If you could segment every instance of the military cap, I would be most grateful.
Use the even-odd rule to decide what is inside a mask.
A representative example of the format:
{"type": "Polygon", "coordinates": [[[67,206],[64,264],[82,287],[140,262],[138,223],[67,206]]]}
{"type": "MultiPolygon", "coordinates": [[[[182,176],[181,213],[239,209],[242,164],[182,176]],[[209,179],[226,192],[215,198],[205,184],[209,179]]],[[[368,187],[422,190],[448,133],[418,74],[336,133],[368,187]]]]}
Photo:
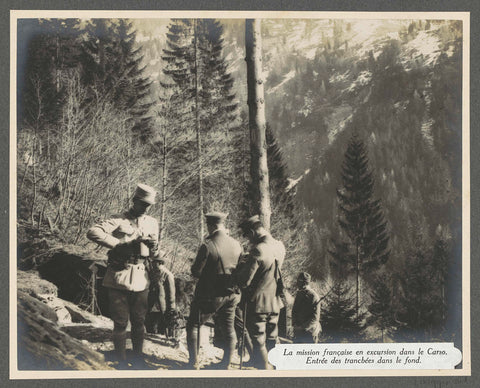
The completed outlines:
{"type": "Polygon", "coordinates": [[[255,215],[240,223],[239,227],[242,231],[253,230],[262,225],[259,215],[255,215]]]}
{"type": "Polygon", "coordinates": [[[164,265],[165,264],[165,260],[164,259],[159,256],[161,255],[157,255],[151,258],[153,262],[154,262],[160,265],[164,265]]]}
{"type": "Polygon", "coordinates": [[[218,222],[222,222],[227,218],[228,214],[216,211],[214,211],[205,214],[205,219],[206,217],[207,222],[218,223],[218,222]]]}
{"type": "Polygon", "coordinates": [[[133,198],[136,199],[140,200],[151,205],[156,204],[155,199],[156,193],[157,193],[155,189],[145,184],[138,184],[136,188],[135,193],[133,198]]]}
{"type": "Polygon", "coordinates": [[[297,279],[298,282],[306,283],[310,283],[311,279],[311,275],[306,272],[300,272],[297,279]]]}

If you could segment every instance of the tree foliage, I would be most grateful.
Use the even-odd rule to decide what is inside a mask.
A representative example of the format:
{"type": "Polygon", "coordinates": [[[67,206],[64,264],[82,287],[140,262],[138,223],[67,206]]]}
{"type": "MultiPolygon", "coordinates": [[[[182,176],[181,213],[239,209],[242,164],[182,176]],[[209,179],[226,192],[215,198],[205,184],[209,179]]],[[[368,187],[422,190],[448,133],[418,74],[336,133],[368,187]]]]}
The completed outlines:
{"type": "Polygon", "coordinates": [[[374,199],[374,181],[372,173],[369,168],[368,157],[364,143],[354,134],[349,142],[346,152],[341,174],[343,186],[337,190],[339,213],[338,221],[341,232],[339,241],[333,241],[334,248],[329,251],[333,259],[333,268],[341,268],[344,276],[346,270],[348,274],[354,274],[356,281],[357,307],[360,302],[360,280],[368,280],[367,274],[385,264],[388,259],[390,253],[388,249],[389,238],[387,226],[379,200],[374,199]]]}
{"type": "Polygon", "coordinates": [[[144,74],[144,69],[141,64],[142,58],[141,49],[135,46],[135,37],[136,33],[132,26],[132,23],[125,19],[112,20],[104,19],[92,19],[87,23],[82,44],[82,68],[83,82],[87,85],[92,87],[92,98],[107,98],[111,100],[119,111],[127,112],[128,118],[131,122],[132,130],[138,136],[144,140],[152,135],[152,117],[150,109],[152,105],[150,93],[151,82],[144,74]]]}
{"type": "Polygon", "coordinates": [[[373,283],[370,295],[371,301],[368,307],[368,311],[370,315],[367,320],[368,325],[373,325],[380,330],[382,343],[384,342],[386,336],[391,336],[394,332],[396,328],[395,315],[395,309],[393,303],[393,296],[391,290],[391,283],[387,277],[385,275],[376,277],[373,283]]]}
{"type": "MultiPolygon", "coordinates": [[[[170,125],[189,136],[190,151],[187,146],[183,156],[189,164],[197,163],[195,170],[200,179],[186,181],[182,193],[191,198],[193,193],[201,193],[201,199],[192,200],[193,207],[200,207],[201,214],[213,208],[228,209],[235,209],[243,195],[244,186],[236,168],[236,162],[244,151],[242,147],[234,148],[243,137],[242,133],[244,129],[240,124],[235,96],[233,92],[233,79],[227,70],[227,64],[223,56],[223,27],[218,21],[211,19],[175,19],[170,22],[167,34],[167,46],[163,51],[162,58],[165,64],[163,71],[169,78],[169,82],[162,82],[162,86],[171,93],[170,102],[175,105],[176,114],[171,118],[170,125]]],[[[202,219],[192,229],[197,229],[202,219]]]]}
{"type": "Polygon", "coordinates": [[[357,314],[355,295],[348,283],[344,282],[336,282],[332,287],[327,295],[322,307],[322,318],[321,322],[322,326],[322,335],[326,342],[332,341],[337,342],[342,342],[347,341],[352,342],[361,340],[364,333],[364,326],[363,321],[366,314],[357,314]]]}
{"type": "Polygon", "coordinates": [[[439,254],[438,250],[433,251],[420,242],[412,249],[406,260],[404,270],[398,276],[398,285],[400,292],[398,298],[398,310],[397,319],[402,325],[401,329],[398,334],[399,338],[409,340],[422,341],[428,338],[441,338],[443,332],[445,327],[446,307],[445,301],[442,296],[442,286],[443,278],[441,274],[445,267],[439,266],[435,262],[435,255],[439,254]]]}

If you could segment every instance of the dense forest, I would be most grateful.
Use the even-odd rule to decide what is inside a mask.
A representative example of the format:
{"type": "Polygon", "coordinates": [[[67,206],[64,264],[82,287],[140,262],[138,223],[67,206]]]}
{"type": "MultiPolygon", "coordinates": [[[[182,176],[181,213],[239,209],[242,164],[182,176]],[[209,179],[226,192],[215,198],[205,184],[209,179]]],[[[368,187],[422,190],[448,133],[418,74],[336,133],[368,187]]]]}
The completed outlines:
{"type": "MultiPolygon", "coordinates": [[[[294,279],[302,269],[311,272],[322,298],[323,341],[461,340],[461,265],[462,23],[457,21],[403,20],[378,22],[366,37],[360,20],[263,20],[268,165],[272,206],[271,232],[288,248],[284,271],[291,294],[295,293],[294,279]]],[[[85,237],[86,229],[97,220],[128,207],[134,187],[140,181],[158,189],[158,202],[150,211],[160,222],[160,250],[168,266],[179,278],[188,279],[190,260],[205,234],[203,214],[214,209],[229,213],[230,234],[239,239],[238,222],[252,214],[246,74],[244,62],[244,22],[207,19],[183,19],[142,22],[122,19],[56,19],[26,20],[19,20],[17,143],[17,174],[19,263],[25,263],[32,250],[25,248],[45,239],[87,251],[95,248],[85,237]]]]}

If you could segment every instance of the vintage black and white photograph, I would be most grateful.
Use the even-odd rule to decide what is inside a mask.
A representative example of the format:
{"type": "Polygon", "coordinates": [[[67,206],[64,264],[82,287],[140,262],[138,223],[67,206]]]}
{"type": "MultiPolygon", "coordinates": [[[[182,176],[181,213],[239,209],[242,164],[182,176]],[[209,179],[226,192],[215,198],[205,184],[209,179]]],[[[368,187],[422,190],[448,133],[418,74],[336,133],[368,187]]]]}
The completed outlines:
{"type": "MultiPolygon", "coordinates": [[[[16,140],[14,185],[16,198],[16,257],[11,258],[16,285],[13,310],[14,358],[11,365],[17,377],[27,372],[109,372],[111,376],[159,376],[172,372],[185,376],[225,375],[248,376],[267,369],[270,377],[279,373],[268,353],[279,344],[352,344],[451,343],[465,358],[449,372],[470,371],[470,329],[464,310],[468,309],[469,249],[464,230],[469,228],[469,197],[465,195],[469,132],[465,122],[465,48],[468,43],[467,14],[416,14],[294,13],[290,15],[225,13],[166,12],[110,13],[72,12],[52,16],[47,11],[30,14],[17,11],[11,21],[14,40],[16,140]]],[[[417,354],[411,353],[402,371],[414,374],[417,354]]],[[[355,375],[355,365],[340,372],[355,375]]],[[[315,365],[316,377],[327,372],[315,365]]]]}

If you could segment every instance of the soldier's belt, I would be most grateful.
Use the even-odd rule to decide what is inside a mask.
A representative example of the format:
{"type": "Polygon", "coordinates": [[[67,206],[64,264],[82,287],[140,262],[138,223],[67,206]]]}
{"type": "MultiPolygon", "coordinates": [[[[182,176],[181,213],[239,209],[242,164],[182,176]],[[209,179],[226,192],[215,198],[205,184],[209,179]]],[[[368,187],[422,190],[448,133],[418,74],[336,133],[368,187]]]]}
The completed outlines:
{"type": "Polygon", "coordinates": [[[135,256],[128,258],[125,262],[128,264],[145,264],[145,262],[147,258],[142,256],[135,256]]]}

